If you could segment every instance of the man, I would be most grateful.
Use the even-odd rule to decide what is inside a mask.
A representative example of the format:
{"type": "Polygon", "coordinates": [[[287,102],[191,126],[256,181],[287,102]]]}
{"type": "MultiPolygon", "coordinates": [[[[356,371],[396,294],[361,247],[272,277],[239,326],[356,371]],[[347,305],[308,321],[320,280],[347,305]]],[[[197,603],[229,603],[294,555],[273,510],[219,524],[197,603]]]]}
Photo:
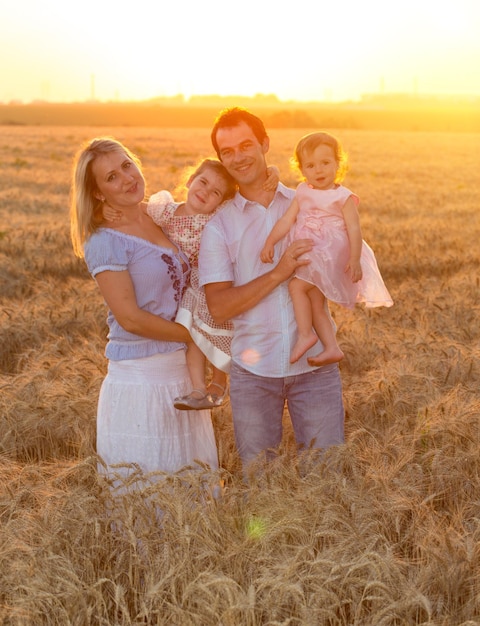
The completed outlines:
{"type": "Polygon", "coordinates": [[[310,240],[299,240],[287,246],[284,241],[276,245],[274,265],[261,263],[260,252],[272,227],[289,206],[295,193],[280,183],[275,191],[264,191],[263,185],[267,177],[266,154],[269,148],[269,140],[262,121],[245,109],[235,107],[221,112],[214,125],[211,136],[213,145],[221,162],[238,183],[239,191],[205,227],[202,238],[199,261],[200,283],[205,286],[207,302],[213,317],[218,323],[233,320],[232,363],[230,374],[230,396],[236,444],[244,467],[261,454],[277,447],[282,440],[282,420],[284,405],[287,401],[297,444],[301,448],[324,449],[344,441],[344,412],[338,363],[316,367],[313,355],[320,351],[318,344],[294,364],[289,363],[291,348],[295,341],[296,326],[287,283],[297,267],[310,262],[301,256],[312,248],[310,240]]]}

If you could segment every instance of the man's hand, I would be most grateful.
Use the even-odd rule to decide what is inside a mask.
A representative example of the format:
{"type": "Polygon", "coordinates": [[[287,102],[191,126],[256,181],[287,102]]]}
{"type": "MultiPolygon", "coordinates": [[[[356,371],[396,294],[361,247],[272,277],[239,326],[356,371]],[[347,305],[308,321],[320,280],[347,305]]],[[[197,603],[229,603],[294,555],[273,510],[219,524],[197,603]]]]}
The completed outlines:
{"type": "Polygon", "coordinates": [[[312,240],[308,239],[301,239],[292,243],[286,250],[280,259],[278,265],[271,271],[277,274],[280,273],[281,281],[288,279],[295,271],[299,267],[307,265],[311,262],[309,258],[302,258],[302,255],[304,255],[311,251],[313,244],[312,240]]]}

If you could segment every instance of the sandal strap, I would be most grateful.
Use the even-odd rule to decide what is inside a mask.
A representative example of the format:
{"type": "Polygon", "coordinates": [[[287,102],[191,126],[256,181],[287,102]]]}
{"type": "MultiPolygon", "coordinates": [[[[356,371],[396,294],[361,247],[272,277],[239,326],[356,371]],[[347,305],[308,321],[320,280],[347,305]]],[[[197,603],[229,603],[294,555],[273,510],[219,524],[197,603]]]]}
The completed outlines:
{"type": "Polygon", "coordinates": [[[221,390],[222,394],[224,394],[226,390],[226,387],[221,385],[220,384],[215,382],[211,382],[210,385],[211,386],[215,386],[221,390]]]}
{"type": "Polygon", "coordinates": [[[195,399],[201,399],[205,398],[206,395],[205,391],[197,388],[193,388],[189,393],[184,395],[185,396],[181,396],[182,400],[185,400],[190,398],[195,399]],[[197,397],[192,394],[198,394],[199,397],[197,397]]]}

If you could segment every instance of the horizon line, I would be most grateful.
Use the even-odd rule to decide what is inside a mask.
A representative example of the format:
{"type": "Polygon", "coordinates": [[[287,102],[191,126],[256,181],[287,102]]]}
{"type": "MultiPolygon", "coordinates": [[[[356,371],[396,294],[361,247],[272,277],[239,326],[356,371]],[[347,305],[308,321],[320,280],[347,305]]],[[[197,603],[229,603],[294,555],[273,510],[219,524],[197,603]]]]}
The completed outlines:
{"type": "Polygon", "coordinates": [[[20,98],[12,98],[7,101],[0,101],[0,106],[27,106],[33,104],[138,104],[146,104],[166,101],[184,105],[194,104],[198,101],[231,101],[235,100],[251,102],[257,104],[261,103],[267,106],[296,104],[301,105],[319,105],[361,104],[378,100],[390,100],[416,101],[420,102],[428,100],[443,101],[469,101],[474,102],[480,99],[480,94],[448,94],[436,92],[428,93],[417,93],[397,91],[387,92],[367,92],[355,98],[334,100],[329,98],[308,100],[294,99],[282,100],[275,94],[256,94],[252,96],[237,94],[228,95],[212,94],[194,94],[187,96],[181,93],[169,96],[154,96],[150,98],[138,99],[125,99],[119,98],[111,99],[87,98],[83,100],[52,100],[45,98],[36,98],[29,100],[24,100],[20,98]]]}

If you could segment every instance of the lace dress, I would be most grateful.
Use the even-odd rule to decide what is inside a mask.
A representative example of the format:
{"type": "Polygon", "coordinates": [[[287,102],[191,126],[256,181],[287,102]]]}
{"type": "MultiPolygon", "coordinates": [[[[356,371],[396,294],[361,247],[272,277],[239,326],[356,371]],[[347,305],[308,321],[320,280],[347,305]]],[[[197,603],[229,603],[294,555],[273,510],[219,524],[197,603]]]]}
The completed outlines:
{"type": "Polygon", "coordinates": [[[230,321],[220,325],[215,323],[209,312],[203,287],[199,287],[198,260],[201,234],[205,225],[215,213],[176,216],[175,213],[180,203],[174,202],[170,192],[162,191],[151,196],[147,208],[147,212],[156,224],[160,225],[167,235],[187,254],[192,270],[190,280],[190,284],[186,290],[176,316],[176,321],[188,329],[194,342],[213,365],[228,374],[230,367],[233,327],[230,321]]]}

